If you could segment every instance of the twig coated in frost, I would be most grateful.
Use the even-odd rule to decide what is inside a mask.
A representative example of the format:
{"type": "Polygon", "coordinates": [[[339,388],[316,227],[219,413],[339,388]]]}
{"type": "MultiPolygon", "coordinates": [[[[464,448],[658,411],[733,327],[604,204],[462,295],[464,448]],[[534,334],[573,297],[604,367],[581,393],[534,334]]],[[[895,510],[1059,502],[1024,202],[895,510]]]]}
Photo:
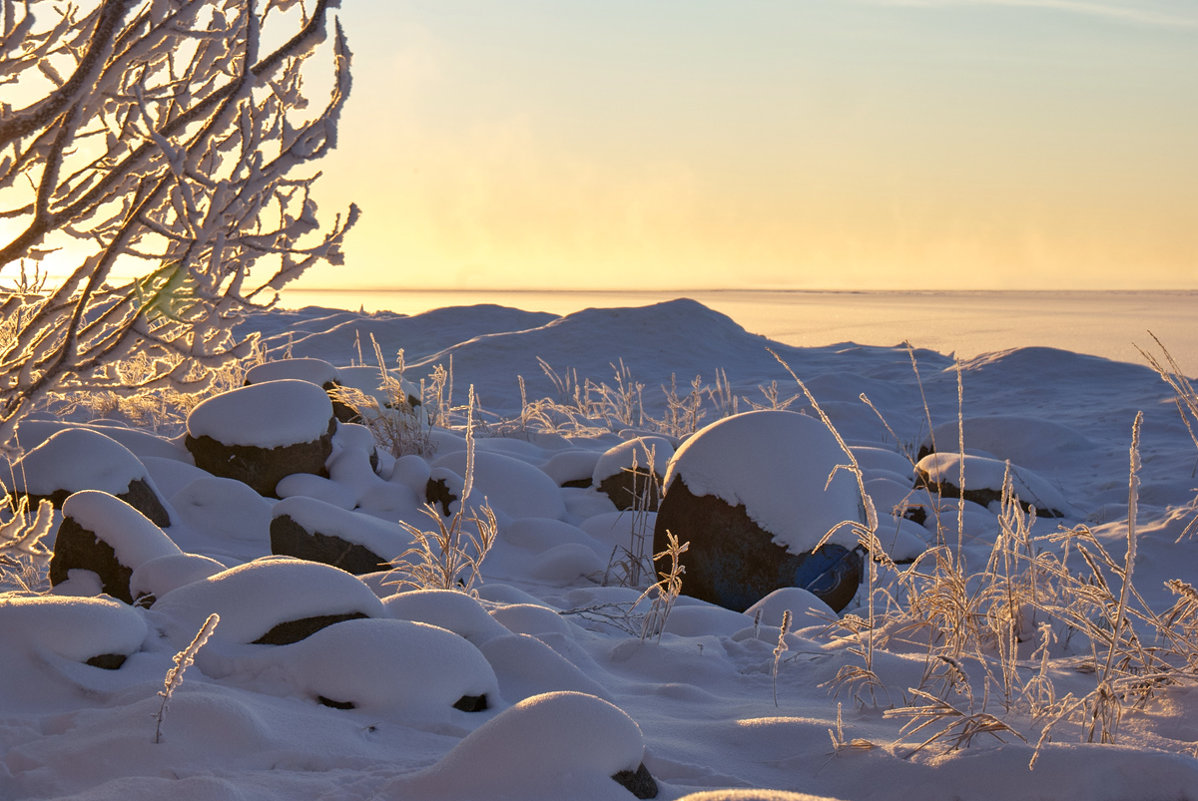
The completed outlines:
{"type": "Polygon", "coordinates": [[[218,613],[212,613],[208,617],[190,644],[173,657],[174,666],[167,671],[164,681],[164,688],[157,693],[163,699],[155,717],[156,725],[154,743],[161,743],[161,731],[167,707],[175,691],[181,686],[184,674],[188,667],[192,665],[198,652],[205,644],[215,629],[220,619],[218,613]]]}

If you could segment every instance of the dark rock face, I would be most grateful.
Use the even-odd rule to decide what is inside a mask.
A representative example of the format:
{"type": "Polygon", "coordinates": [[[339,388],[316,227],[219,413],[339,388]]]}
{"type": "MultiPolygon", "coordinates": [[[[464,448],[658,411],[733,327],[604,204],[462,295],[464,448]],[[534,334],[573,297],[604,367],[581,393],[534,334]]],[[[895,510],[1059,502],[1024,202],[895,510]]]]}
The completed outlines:
{"type": "Polygon", "coordinates": [[[206,435],[198,437],[187,435],[185,442],[198,467],[218,476],[242,481],[264,496],[275,497],[275,487],[283,477],[296,473],[310,473],[327,477],[325,463],[332,452],[332,436],[336,426],[336,417],[330,417],[327,432],[316,440],[268,449],[254,446],[226,445],[206,435]]]}
{"type": "Polygon", "coordinates": [[[90,658],[85,661],[85,664],[105,670],[117,670],[123,665],[127,658],[125,654],[114,653],[112,654],[101,654],[90,658]]]}
{"type": "Polygon", "coordinates": [[[475,712],[484,711],[489,708],[488,701],[486,694],[480,695],[464,695],[453,704],[453,708],[466,712],[475,712]]]}
{"type": "Polygon", "coordinates": [[[368,617],[360,612],[342,614],[314,616],[283,622],[273,627],[258,639],[254,640],[252,644],[286,645],[298,642],[326,627],[340,622],[368,617]]]}
{"type": "MultiPolygon", "coordinates": [[[[138,510],[157,526],[165,528],[171,525],[172,521],[165,506],[149,483],[143,479],[133,479],[125,492],[113,494],[118,498],[138,510]]],[[[67,497],[86,486],[68,489],[60,489],[49,495],[27,495],[31,508],[36,508],[37,503],[43,498],[49,500],[57,509],[61,509],[67,497]]]]}
{"type": "Polygon", "coordinates": [[[129,587],[129,580],[134,568],[120,563],[112,546],[97,537],[94,532],[83,527],[71,517],[65,517],[59,527],[50,564],[49,575],[51,585],[55,586],[67,580],[69,571],[80,569],[92,571],[99,577],[104,592],[131,605],[133,601],[129,587]]]}
{"type": "Polygon", "coordinates": [[[639,467],[635,472],[630,469],[626,469],[604,479],[598,484],[598,489],[609,497],[618,510],[622,511],[634,508],[639,498],[644,497],[647,511],[658,511],[661,499],[660,493],[661,479],[656,473],[639,467]]]}
{"type": "Polygon", "coordinates": [[[659,789],[655,781],[642,762],[635,771],[627,770],[619,771],[611,778],[626,788],[638,799],[651,799],[657,797],[659,789]]]}
{"type": "Polygon", "coordinates": [[[450,489],[445,479],[439,478],[429,480],[426,485],[425,496],[426,502],[436,507],[440,506],[440,513],[444,516],[448,516],[450,505],[459,499],[450,489]]]}
{"type": "Polygon", "coordinates": [[[809,590],[838,612],[849,604],[859,588],[862,569],[860,553],[829,543],[813,553],[795,554],[772,541],[772,536],[749,518],[744,505],[733,506],[714,496],[692,494],[680,476],[674,480],[660,505],[655,526],[654,552],[665,550],[667,529],[691,547],[682,560],[686,569],[682,586],[682,593],[737,611],[743,611],[770,592],[781,587],[796,586],[809,590]]]}
{"type": "Polygon", "coordinates": [[[375,572],[387,566],[388,561],[362,545],[349,542],[339,537],[308,530],[288,515],[282,515],[273,519],[270,526],[271,549],[273,554],[286,555],[310,561],[325,563],[357,575],[375,572]]]}

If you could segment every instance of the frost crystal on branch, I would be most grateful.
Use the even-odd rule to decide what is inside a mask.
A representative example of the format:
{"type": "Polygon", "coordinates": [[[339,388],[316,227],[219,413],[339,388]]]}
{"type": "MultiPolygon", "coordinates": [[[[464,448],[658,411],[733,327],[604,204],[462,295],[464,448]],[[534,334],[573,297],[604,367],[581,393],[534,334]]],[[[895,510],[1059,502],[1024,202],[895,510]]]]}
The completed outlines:
{"type": "Polygon", "coordinates": [[[4,3],[0,8],[0,168],[0,334],[0,444],[9,440],[17,419],[48,392],[63,388],[129,391],[168,386],[190,393],[204,388],[206,371],[246,355],[252,343],[238,340],[230,333],[242,309],[274,301],[274,293],[320,259],[340,264],[342,239],[358,215],[355,206],[321,232],[311,191],[316,175],[294,176],[291,172],[335,147],[338,119],[350,88],[350,55],[342,29],[329,13],[336,0],[94,0],[79,6],[44,3],[4,3]],[[332,49],[331,93],[323,106],[309,105],[302,79],[312,75],[311,56],[332,49]],[[136,354],[147,357],[154,368],[131,386],[113,365],[136,354]],[[34,295],[26,277],[31,265],[36,275],[63,275],[34,295]]]}

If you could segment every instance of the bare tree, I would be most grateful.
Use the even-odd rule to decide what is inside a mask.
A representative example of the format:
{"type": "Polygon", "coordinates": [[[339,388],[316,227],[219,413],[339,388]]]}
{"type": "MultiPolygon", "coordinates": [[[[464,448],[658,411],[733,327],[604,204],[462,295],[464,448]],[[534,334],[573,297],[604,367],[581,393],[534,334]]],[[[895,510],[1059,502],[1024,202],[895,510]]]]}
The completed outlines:
{"type": "Polygon", "coordinates": [[[245,308],[274,301],[274,292],[320,259],[340,264],[342,239],[358,215],[355,206],[322,232],[310,190],[316,175],[293,177],[292,170],[335,147],[337,122],[350,88],[350,54],[339,22],[329,13],[337,0],[90,0],[81,6],[44,0],[0,0],[0,277],[8,282],[0,297],[0,444],[9,440],[20,417],[49,392],[64,388],[133,391],[169,385],[187,392],[204,388],[208,369],[244,355],[249,345],[230,332],[245,308]],[[324,107],[310,108],[303,84],[331,53],[331,65],[314,76],[332,86],[324,107]],[[131,385],[114,366],[138,352],[149,356],[150,373],[131,385]],[[31,275],[40,276],[42,293],[30,295],[31,275]]]}

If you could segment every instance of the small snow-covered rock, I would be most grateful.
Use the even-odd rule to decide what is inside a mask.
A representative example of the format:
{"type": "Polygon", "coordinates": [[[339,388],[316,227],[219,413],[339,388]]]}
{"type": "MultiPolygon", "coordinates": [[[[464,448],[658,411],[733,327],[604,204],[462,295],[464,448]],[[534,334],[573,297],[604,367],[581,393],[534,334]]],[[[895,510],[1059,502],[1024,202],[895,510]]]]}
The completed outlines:
{"type": "Polygon", "coordinates": [[[498,680],[500,692],[508,701],[518,701],[537,694],[555,691],[570,691],[587,693],[611,701],[610,695],[601,685],[540,639],[526,634],[514,634],[504,630],[502,635],[489,639],[478,647],[491,665],[498,680]]]}
{"type": "Polygon", "coordinates": [[[19,645],[36,652],[52,653],[72,661],[84,662],[101,655],[117,654],[127,656],[140,648],[147,635],[147,627],[141,614],[127,605],[100,598],[66,598],[55,596],[28,596],[8,595],[0,605],[0,640],[5,643],[4,651],[15,650],[19,645]]]}
{"type": "MultiPolygon", "coordinates": [[[[510,520],[528,517],[560,519],[565,516],[565,508],[558,485],[542,471],[524,461],[503,454],[480,451],[474,455],[474,486],[469,501],[470,505],[480,505],[485,498],[495,511],[510,520]]],[[[449,471],[458,476],[464,476],[466,468],[466,451],[459,451],[440,457],[432,463],[433,480],[443,475],[442,471],[449,471]]]]}
{"type": "Polygon", "coordinates": [[[682,559],[686,569],[683,593],[740,611],[776,588],[803,585],[839,611],[854,597],[861,573],[854,532],[845,522],[864,522],[863,502],[854,476],[836,467],[848,461],[832,433],[817,419],[793,412],[766,410],[733,415],[701,429],[677,450],[667,470],[665,495],[655,522],[653,552],[667,549],[667,531],[692,544],[682,559]],[[838,528],[826,545],[814,550],[832,528],[838,528]]]}
{"type": "Polygon", "coordinates": [[[783,587],[773,591],[743,611],[745,615],[758,621],[760,625],[781,627],[784,611],[790,611],[792,618],[791,630],[813,625],[826,625],[836,620],[836,615],[830,606],[813,593],[799,587],[783,587]]]}
{"type": "MultiPolygon", "coordinates": [[[[1011,415],[988,415],[964,418],[964,443],[967,449],[984,451],[1000,461],[1010,460],[1014,463],[1034,468],[1050,468],[1065,463],[1075,463],[1080,453],[1093,449],[1096,443],[1074,428],[1041,418],[1011,415]]],[[[934,451],[945,452],[957,451],[961,440],[958,421],[954,419],[936,427],[930,436],[921,443],[918,458],[923,458],[934,451]]]]}
{"type": "Polygon", "coordinates": [[[333,708],[357,708],[374,712],[399,710],[404,718],[427,724],[447,723],[455,708],[464,712],[482,711],[500,704],[498,683],[490,664],[473,644],[446,629],[423,623],[391,619],[355,619],[321,629],[300,642],[259,652],[243,660],[239,668],[258,675],[268,671],[279,693],[297,692],[333,708]]]}
{"type": "Polygon", "coordinates": [[[59,509],[69,495],[80,490],[99,490],[118,497],[137,508],[157,525],[168,526],[171,522],[169,512],[161,500],[145,466],[129,449],[113,439],[93,429],[74,427],[58,431],[27,453],[13,468],[13,485],[16,492],[30,496],[31,502],[47,497],[59,509]]]}
{"type": "Polygon", "coordinates": [[[389,561],[411,546],[411,536],[399,525],[371,516],[349,511],[313,498],[295,496],[280,501],[274,505],[270,527],[271,550],[275,553],[328,564],[358,575],[377,571],[389,566],[389,561]]]}
{"type": "Polygon", "coordinates": [[[556,453],[539,468],[561,487],[590,487],[595,467],[602,455],[594,450],[573,448],[556,453]]]}
{"type": "Polygon", "coordinates": [[[329,398],[321,388],[306,381],[284,379],[242,387],[207,399],[196,406],[188,416],[186,445],[198,466],[215,475],[244,481],[263,496],[274,496],[279,480],[293,473],[325,474],[325,463],[332,452],[332,437],[336,424],[329,398]]]}
{"type": "MultiPolygon", "coordinates": [[[[485,797],[498,786],[514,797],[541,797],[590,798],[610,781],[645,773],[643,767],[644,744],[640,728],[623,710],[597,697],[578,692],[552,692],[526,698],[466,736],[442,760],[423,770],[394,780],[382,788],[380,799],[439,797],[485,797]]],[[[649,798],[656,796],[657,787],[649,777],[636,797],[649,798]]]]}
{"type": "Polygon", "coordinates": [[[141,605],[147,605],[159,596],[186,584],[207,578],[226,569],[225,565],[208,557],[192,553],[176,553],[160,556],[142,563],[133,572],[129,581],[130,594],[141,605]]]}
{"type": "Polygon", "coordinates": [[[1073,509],[1061,492],[1045,478],[1029,469],[995,459],[974,455],[944,452],[926,455],[915,466],[916,486],[927,487],[945,497],[961,497],[997,512],[1002,498],[1004,481],[1009,472],[1012,494],[1025,510],[1035,505],[1039,517],[1052,518],[1069,516],[1073,509]],[[964,489],[960,488],[962,467],[964,468],[964,489]]]}
{"type": "Polygon", "coordinates": [[[386,612],[379,600],[367,586],[349,573],[327,565],[282,557],[269,557],[249,562],[182,586],[159,597],[150,609],[164,620],[163,627],[173,643],[183,646],[190,642],[210,613],[219,613],[221,621],[210,642],[283,644],[296,641],[334,622],[359,617],[386,617],[386,612]]]}
{"type": "Polygon", "coordinates": [[[70,495],[63,504],[63,519],[58,531],[50,564],[49,576],[52,586],[67,581],[71,570],[86,570],[94,572],[99,578],[104,592],[127,603],[131,603],[130,578],[134,570],[144,563],[162,556],[180,554],[180,549],[167,535],[144,515],[128,503],[110,494],[96,490],[84,490],[70,495]]]}
{"type": "Polygon", "coordinates": [[[640,436],[617,445],[604,452],[596,464],[592,473],[592,485],[609,497],[618,510],[629,510],[643,501],[645,509],[656,510],[659,504],[661,482],[675,451],[672,442],[664,437],[652,436],[640,436]]]}
{"type": "Polygon", "coordinates": [[[306,381],[322,388],[330,397],[334,414],[340,422],[351,422],[358,419],[357,412],[337,397],[337,390],[342,384],[339,370],[332,364],[322,359],[311,357],[297,357],[275,360],[257,365],[248,370],[245,377],[246,385],[260,384],[272,381],[290,379],[306,381]]]}

